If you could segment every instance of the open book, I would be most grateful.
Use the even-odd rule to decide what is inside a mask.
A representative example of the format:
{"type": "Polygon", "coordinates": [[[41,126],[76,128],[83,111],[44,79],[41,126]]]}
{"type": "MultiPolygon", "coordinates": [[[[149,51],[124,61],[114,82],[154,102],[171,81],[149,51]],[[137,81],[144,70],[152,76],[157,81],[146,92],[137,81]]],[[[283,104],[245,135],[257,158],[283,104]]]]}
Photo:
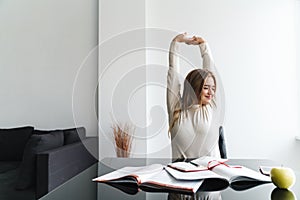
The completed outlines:
{"type": "Polygon", "coordinates": [[[153,164],[148,166],[136,167],[125,167],[104,175],[92,180],[98,182],[106,183],[113,186],[118,188],[125,192],[128,192],[121,189],[124,188],[119,186],[123,185],[124,186],[130,184],[136,184],[140,188],[145,191],[160,192],[158,191],[166,192],[171,191],[175,191],[183,193],[195,193],[199,189],[202,184],[202,180],[179,180],[175,179],[165,170],[163,165],[159,164],[153,164]]]}
{"type": "Polygon", "coordinates": [[[209,182],[209,184],[220,184],[225,179],[229,183],[230,187],[236,190],[243,190],[262,184],[271,182],[270,177],[262,174],[257,171],[247,168],[243,166],[230,166],[226,164],[227,159],[215,159],[211,157],[202,157],[188,162],[177,162],[169,164],[165,169],[176,179],[179,180],[183,179],[186,180],[205,180],[209,182]]]}
{"type": "MultiPolygon", "coordinates": [[[[230,166],[226,164],[226,160],[220,159],[215,159],[211,157],[205,157],[197,159],[187,162],[179,162],[171,163],[166,166],[160,164],[156,164],[139,167],[125,167],[93,179],[93,181],[106,183],[128,193],[128,186],[132,185],[145,191],[154,192],[169,192],[192,193],[199,191],[216,191],[225,189],[229,186],[236,190],[243,190],[261,184],[271,182],[270,177],[261,174],[253,170],[240,166],[230,166]]],[[[133,194],[138,189],[130,191],[133,194]]]]}

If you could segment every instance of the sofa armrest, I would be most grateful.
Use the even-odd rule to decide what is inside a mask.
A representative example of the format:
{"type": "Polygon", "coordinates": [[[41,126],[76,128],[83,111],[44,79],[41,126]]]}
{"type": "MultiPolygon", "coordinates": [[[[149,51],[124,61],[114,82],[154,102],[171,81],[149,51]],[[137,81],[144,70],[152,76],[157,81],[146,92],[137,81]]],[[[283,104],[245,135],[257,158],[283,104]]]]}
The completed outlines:
{"type": "Polygon", "coordinates": [[[81,172],[97,162],[98,154],[98,137],[89,137],[79,142],[67,145],[54,149],[37,154],[37,179],[36,190],[37,198],[41,197],[60,185],[81,172]]]}

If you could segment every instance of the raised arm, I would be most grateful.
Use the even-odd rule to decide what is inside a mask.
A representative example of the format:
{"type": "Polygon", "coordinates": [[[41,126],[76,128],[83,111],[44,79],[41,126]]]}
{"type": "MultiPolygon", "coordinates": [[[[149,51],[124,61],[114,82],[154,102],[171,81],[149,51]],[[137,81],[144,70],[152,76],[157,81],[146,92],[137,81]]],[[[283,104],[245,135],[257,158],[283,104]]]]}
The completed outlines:
{"type": "Polygon", "coordinates": [[[212,54],[211,53],[208,43],[204,42],[204,43],[199,44],[201,56],[202,56],[203,64],[203,68],[206,69],[207,69],[213,72],[215,71],[215,65],[212,54]]]}
{"type": "Polygon", "coordinates": [[[202,38],[201,37],[193,36],[192,41],[187,44],[198,45],[199,45],[201,55],[203,62],[203,69],[207,69],[213,72],[214,73],[216,69],[215,70],[215,65],[212,54],[211,53],[208,43],[202,38]]]}
{"type": "Polygon", "coordinates": [[[180,90],[181,85],[180,84],[178,75],[179,73],[179,55],[178,57],[179,50],[178,52],[179,47],[179,43],[184,43],[188,44],[193,41],[193,38],[190,38],[186,37],[186,33],[182,34],[180,34],[175,37],[172,41],[170,45],[169,54],[169,68],[167,78],[167,106],[169,117],[169,122],[171,122],[173,118],[173,114],[175,110],[179,110],[180,108],[181,99],[180,90]]]}
{"type": "Polygon", "coordinates": [[[169,117],[169,123],[172,121],[173,117],[173,112],[176,110],[180,109],[180,103],[181,99],[180,90],[180,84],[178,74],[179,69],[178,68],[179,63],[178,50],[178,43],[175,36],[170,45],[169,54],[169,68],[167,78],[167,106],[169,117]]]}

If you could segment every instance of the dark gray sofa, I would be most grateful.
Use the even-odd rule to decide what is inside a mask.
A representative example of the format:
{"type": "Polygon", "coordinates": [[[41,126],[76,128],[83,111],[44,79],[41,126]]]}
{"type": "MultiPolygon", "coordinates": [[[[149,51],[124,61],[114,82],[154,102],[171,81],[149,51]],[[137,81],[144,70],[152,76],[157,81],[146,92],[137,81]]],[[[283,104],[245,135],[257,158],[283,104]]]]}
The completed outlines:
{"type": "Polygon", "coordinates": [[[33,127],[22,127],[11,129],[0,129],[0,200],[13,200],[17,199],[28,200],[38,199],[87,168],[97,162],[98,154],[98,137],[86,137],[85,129],[83,127],[70,129],[46,131],[34,130],[33,127]]]}

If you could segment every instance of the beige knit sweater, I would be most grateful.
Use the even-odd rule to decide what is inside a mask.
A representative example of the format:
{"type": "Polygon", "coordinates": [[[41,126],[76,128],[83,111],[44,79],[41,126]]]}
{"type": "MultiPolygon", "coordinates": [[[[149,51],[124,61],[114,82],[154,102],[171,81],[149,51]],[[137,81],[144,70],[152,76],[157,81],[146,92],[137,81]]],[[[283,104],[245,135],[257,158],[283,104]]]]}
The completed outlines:
{"type": "MultiPolygon", "coordinates": [[[[219,135],[218,130],[220,121],[216,115],[219,106],[217,102],[217,107],[212,107],[211,105],[201,106],[197,104],[190,107],[187,111],[187,115],[181,112],[180,120],[178,120],[170,131],[171,133],[172,155],[174,159],[179,158],[195,158],[203,156],[209,156],[220,157],[220,154],[218,146],[218,141],[219,135]]],[[[169,125],[173,120],[173,114],[174,110],[180,108],[180,103],[181,99],[180,88],[181,87],[178,76],[179,54],[178,50],[179,46],[178,42],[172,41],[169,53],[169,68],[167,78],[167,104],[169,119],[169,125]]],[[[199,45],[203,63],[203,68],[211,71],[215,74],[215,66],[209,47],[207,43],[203,43],[199,45]]],[[[217,88],[216,95],[218,92],[218,86],[217,88]]],[[[217,79],[217,85],[218,83],[218,77],[217,79]]]]}

